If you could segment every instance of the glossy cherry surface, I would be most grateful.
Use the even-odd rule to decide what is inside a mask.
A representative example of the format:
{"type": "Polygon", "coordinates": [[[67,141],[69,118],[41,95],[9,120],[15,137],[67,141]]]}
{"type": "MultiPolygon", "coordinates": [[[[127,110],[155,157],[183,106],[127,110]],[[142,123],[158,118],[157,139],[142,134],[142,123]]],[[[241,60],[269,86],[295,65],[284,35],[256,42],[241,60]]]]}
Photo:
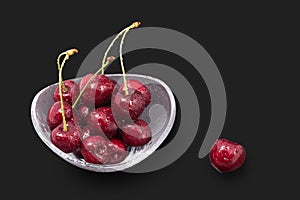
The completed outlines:
{"type": "MultiPolygon", "coordinates": [[[[51,130],[52,130],[60,124],[61,124],[63,120],[62,115],[61,103],[59,100],[58,102],[54,102],[50,108],[49,108],[47,116],[47,123],[50,129],[51,130]]],[[[65,102],[63,102],[64,107],[64,111],[65,117],[67,121],[71,119],[73,115],[72,113],[72,109],[71,105],[65,102]]]]}
{"type": "Polygon", "coordinates": [[[77,123],[84,126],[87,124],[88,117],[91,110],[91,108],[87,106],[83,105],[79,105],[79,106],[73,109],[73,117],[76,119],[74,119],[76,122],[77,123]]]}
{"type": "Polygon", "coordinates": [[[109,144],[110,158],[109,162],[110,164],[114,164],[119,163],[125,159],[128,154],[128,151],[126,149],[126,144],[124,144],[121,140],[114,138],[110,140],[109,144]]]}
{"type": "MultiPolygon", "coordinates": [[[[62,97],[63,101],[64,101],[72,105],[72,101],[75,100],[79,93],[79,89],[77,85],[74,81],[71,80],[67,80],[63,82],[64,88],[63,86],[62,93],[62,97]]],[[[58,85],[54,91],[53,95],[53,99],[56,103],[56,101],[60,101],[59,89],[58,85]]]]}
{"type": "MultiPolygon", "coordinates": [[[[150,104],[151,100],[151,94],[149,90],[144,84],[137,80],[131,79],[126,81],[128,90],[130,94],[136,93],[140,93],[144,99],[145,101],[145,106],[148,106],[150,104]]],[[[124,84],[122,84],[119,89],[119,91],[124,91],[124,84]]]]}
{"type": "Polygon", "coordinates": [[[135,146],[133,147],[141,146],[146,144],[151,140],[152,136],[151,130],[146,122],[140,119],[138,119],[134,121],[134,123],[124,125],[122,128],[122,138],[124,142],[125,143],[130,146],[135,146]]]}
{"type": "Polygon", "coordinates": [[[108,106],[102,106],[104,107],[97,108],[94,110],[90,112],[89,117],[87,121],[87,125],[90,129],[92,131],[95,133],[104,134],[107,136],[105,137],[111,138],[117,135],[118,133],[118,127],[115,121],[112,113],[112,109],[108,106]]]}
{"type": "Polygon", "coordinates": [[[120,122],[123,121],[131,121],[136,119],[141,115],[145,108],[146,103],[141,93],[135,93],[127,95],[126,96],[124,92],[118,92],[112,96],[111,106],[113,110],[113,114],[114,114],[116,120],[120,122]]]}
{"type": "Polygon", "coordinates": [[[212,166],[218,171],[222,173],[223,172],[230,172],[235,170],[241,167],[245,160],[246,154],[246,152],[243,146],[235,142],[225,139],[218,139],[214,144],[209,154],[210,161],[212,166]]]}
{"type": "Polygon", "coordinates": [[[99,164],[103,164],[107,163],[110,159],[110,156],[108,142],[107,140],[100,136],[91,136],[84,139],[81,145],[81,153],[85,161],[90,163],[99,164]]]}
{"type": "Polygon", "coordinates": [[[63,124],[58,125],[51,133],[50,138],[51,142],[57,147],[61,150],[66,153],[70,153],[74,151],[79,148],[81,144],[80,133],[80,129],[71,122],[67,122],[67,131],[64,131],[63,128],[63,124]]]}
{"type": "MultiPolygon", "coordinates": [[[[90,81],[86,89],[83,93],[81,97],[81,101],[87,106],[95,107],[99,107],[105,105],[109,103],[111,99],[112,93],[116,84],[116,82],[110,79],[104,75],[96,75],[94,79],[90,81]]],[[[92,74],[88,74],[81,79],[79,83],[79,90],[82,91],[84,87],[92,76],[94,76],[92,74]]]]}

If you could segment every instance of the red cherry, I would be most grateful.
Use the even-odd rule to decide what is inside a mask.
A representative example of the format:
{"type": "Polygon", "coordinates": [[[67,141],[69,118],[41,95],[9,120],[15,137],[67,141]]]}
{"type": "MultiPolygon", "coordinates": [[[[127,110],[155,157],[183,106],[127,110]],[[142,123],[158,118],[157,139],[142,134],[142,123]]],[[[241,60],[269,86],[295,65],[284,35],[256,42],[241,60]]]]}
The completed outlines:
{"type": "MultiPolygon", "coordinates": [[[[142,83],[136,80],[131,79],[126,81],[127,85],[128,92],[132,94],[133,93],[138,93],[142,94],[142,95],[145,100],[145,107],[148,106],[151,101],[151,94],[148,88],[142,83]]],[[[119,91],[124,91],[124,84],[122,84],[119,89],[119,91]]]]}
{"type": "Polygon", "coordinates": [[[106,106],[98,108],[90,112],[89,117],[87,122],[88,126],[93,132],[103,134],[103,133],[109,138],[111,138],[117,135],[118,133],[118,127],[113,117],[111,108],[109,106],[106,106]]]}
{"type": "Polygon", "coordinates": [[[126,94],[122,92],[118,92],[112,96],[111,106],[116,120],[120,122],[125,121],[129,121],[137,119],[142,113],[144,111],[146,103],[144,98],[143,98],[142,94],[138,93],[134,93],[130,95],[124,95],[126,94]]]}
{"type": "MultiPolygon", "coordinates": [[[[47,123],[50,129],[51,130],[52,130],[56,127],[63,122],[62,115],[61,102],[59,101],[53,104],[48,111],[47,118],[47,123]]],[[[64,111],[65,117],[67,121],[71,119],[72,117],[72,109],[71,105],[65,102],[63,102],[64,106],[64,111]]]]}
{"type": "MultiPolygon", "coordinates": [[[[111,80],[107,77],[104,75],[96,75],[93,80],[89,83],[86,89],[83,93],[81,97],[82,102],[86,105],[88,106],[92,106],[99,107],[107,104],[110,102],[112,93],[115,85],[116,85],[116,82],[111,80]]],[[[79,87],[80,91],[82,91],[84,87],[92,76],[94,75],[92,74],[88,74],[81,79],[79,83],[79,87]]]]}
{"type": "Polygon", "coordinates": [[[128,151],[126,150],[126,146],[121,140],[114,138],[112,138],[108,144],[109,145],[110,157],[109,164],[114,164],[119,163],[125,159],[128,154],[128,151]]]}
{"type": "MultiPolygon", "coordinates": [[[[145,108],[151,101],[151,94],[149,90],[145,85],[140,82],[136,80],[127,80],[126,82],[129,93],[140,93],[144,99],[145,101],[145,108]]],[[[124,84],[122,84],[119,89],[119,91],[124,91],[124,84]]]]}
{"type": "MultiPolygon", "coordinates": [[[[67,80],[63,82],[64,86],[62,89],[62,96],[63,100],[71,105],[72,105],[72,101],[78,96],[79,92],[79,90],[77,84],[73,81],[69,80],[67,80]]],[[[57,86],[53,94],[53,98],[55,102],[58,101],[60,101],[59,87],[57,86]]]]}
{"type": "Polygon", "coordinates": [[[230,141],[226,139],[218,139],[214,144],[209,154],[210,161],[212,166],[218,171],[221,173],[226,172],[230,172],[235,170],[241,167],[245,160],[246,152],[243,146],[237,143],[230,141]]]}
{"type": "Polygon", "coordinates": [[[61,150],[66,153],[70,153],[74,151],[80,147],[81,143],[80,134],[80,129],[76,126],[72,124],[74,123],[67,122],[67,131],[63,131],[63,124],[61,124],[58,126],[51,132],[50,139],[53,144],[61,150]]]}
{"type": "Polygon", "coordinates": [[[147,123],[144,121],[140,119],[136,119],[134,123],[130,124],[127,124],[122,127],[122,136],[124,143],[125,143],[130,146],[140,146],[144,145],[150,141],[152,137],[152,134],[150,129],[147,123]]]}
{"type": "Polygon", "coordinates": [[[90,163],[99,164],[103,164],[107,163],[110,159],[109,149],[108,145],[108,141],[103,138],[104,137],[98,136],[91,136],[84,139],[81,145],[81,153],[85,161],[90,163]]]}
{"type": "Polygon", "coordinates": [[[88,118],[91,108],[87,106],[83,105],[81,105],[77,108],[74,108],[73,116],[74,116],[76,122],[81,125],[86,125],[87,123],[88,118]]]}

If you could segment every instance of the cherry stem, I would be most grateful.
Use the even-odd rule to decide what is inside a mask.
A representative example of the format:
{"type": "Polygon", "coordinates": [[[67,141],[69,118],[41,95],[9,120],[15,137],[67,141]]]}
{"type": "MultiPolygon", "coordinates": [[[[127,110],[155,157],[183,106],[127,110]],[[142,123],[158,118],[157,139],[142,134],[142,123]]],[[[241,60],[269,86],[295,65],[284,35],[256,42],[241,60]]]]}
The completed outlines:
{"type": "Polygon", "coordinates": [[[59,91],[62,114],[63,124],[63,131],[67,131],[66,120],[64,110],[63,98],[62,93],[66,91],[66,88],[63,83],[62,73],[63,67],[65,64],[66,60],[68,60],[70,56],[76,54],[74,53],[78,53],[78,50],[76,49],[70,49],[60,54],[57,59],[57,63],[59,72],[59,91]],[[61,64],[60,63],[60,59],[64,54],[65,56],[61,64]]]}
{"type": "MultiPolygon", "coordinates": [[[[124,33],[125,29],[123,30],[119,33],[117,35],[110,44],[107,49],[104,55],[102,62],[102,66],[105,64],[107,55],[108,55],[108,53],[111,49],[117,39],[124,33]]],[[[104,74],[104,68],[102,68],[101,73],[103,76],[104,74]]]]}
{"type": "Polygon", "coordinates": [[[121,65],[123,74],[124,82],[124,86],[126,95],[128,95],[128,91],[126,81],[126,77],[125,70],[123,62],[122,52],[122,48],[125,36],[130,29],[136,28],[140,26],[141,22],[135,22],[131,24],[131,25],[127,27],[117,34],[117,35],[110,44],[104,54],[103,61],[102,59],[102,64],[101,68],[99,68],[97,72],[93,74],[84,86],[82,90],[80,92],[78,96],[72,106],[72,109],[74,109],[78,103],[81,97],[91,81],[96,77],[96,75],[100,73],[100,71],[102,75],[104,75],[104,71],[107,66],[115,59],[113,56],[107,57],[108,53],[114,44],[117,39],[123,34],[120,47],[120,53],[121,65]]]}
{"type": "Polygon", "coordinates": [[[120,62],[123,76],[123,80],[124,88],[123,88],[125,91],[125,95],[126,95],[130,94],[128,92],[127,83],[125,69],[123,61],[122,50],[123,45],[125,37],[129,30],[128,28],[124,33],[121,40],[120,45],[119,52],[120,62]]]}
{"type": "Polygon", "coordinates": [[[134,23],[129,26],[130,27],[125,28],[125,30],[120,42],[119,53],[121,67],[123,76],[123,80],[124,88],[123,88],[125,91],[125,95],[129,95],[128,89],[127,86],[126,76],[124,64],[123,59],[122,52],[124,41],[125,38],[130,29],[139,27],[141,23],[142,22],[134,22],[134,23]]]}
{"type": "MultiPolygon", "coordinates": [[[[113,46],[115,42],[123,33],[127,32],[131,29],[136,28],[140,26],[141,22],[136,22],[132,23],[132,24],[121,31],[119,32],[110,44],[107,49],[102,60],[102,67],[105,64],[108,53],[111,49],[113,46]]],[[[101,74],[104,75],[104,68],[102,68],[102,70],[101,74]]]]}
{"type": "MultiPolygon", "coordinates": [[[[60,62],[61,57],[67,53],[64,52],[60,54],[57,59],[57,64],[59,72],[59,74],[61,70],[62,72],[61,67],[62,69],[60,62]]],[[[61,86],[58,87],[62,87],[62,91],[65,92],[67,91],[67,88],[65,86],[63,81],[60,82],[61,86]]],[[[63,64],[66,62],[61,63],[63,64]]],[[[61,77],[61,75],[58,76],[61,77]]]]}
{"type": "Polygon", "coordinates": [[[76,108],[75,107],[77,104],[79,100],[88,86],[89,84],[96,76],[98,74],[112,62],[114,61],[112,60],[116,59],[112,56],[111,56],[107,58],[107,60],[101,68],[97,70],[97,72],[93,74],[84,86],[82,90],[80,92],[73,105],[72,104],[72,108],[76,108]]]}

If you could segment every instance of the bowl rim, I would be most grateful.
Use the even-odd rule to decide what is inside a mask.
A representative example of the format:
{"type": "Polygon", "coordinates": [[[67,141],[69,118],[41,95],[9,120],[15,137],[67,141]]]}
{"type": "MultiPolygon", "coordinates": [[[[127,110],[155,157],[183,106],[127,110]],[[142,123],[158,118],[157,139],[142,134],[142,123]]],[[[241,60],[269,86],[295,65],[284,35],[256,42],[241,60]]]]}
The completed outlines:
{"type": "MultiPolygon", "coordinates": [[[[163,86],[167,93],[169,97],[170,103],[170,116],[165,129],[158,140],[153,145],[150,149],[147,150],[142,154],[138,156],[134,159],[126,161],[125,163],[109,164],[108,165],[102,164],[95,164],[86,162],[82,159],[75,158],[71,153],[65,153],[59,149],[54,145],[43,135],[43,131],[40,126],[38,120],[36,106],[38,100],[41,94],[45,92],[51,86],[58,85],[58,83],[54,83],[45,87],[38,92],[37,92],[32,101],[31,106],[31,120],[35,130],[42,141],[55,153],[60,157],[71,164],[83,169],[96,172],[109,172],[120,171],[132,167],[140,162],[145,159],[157,149],[166,138],[170,132],[172,128],[175,121],[176,111],[176,104],[175,99],[173,93],[167,84],[161,80],[157,78],[151,76],[139,74],[126,74],[126,77],[130,78],[131,77],[135,77],[151,80],[158,83],[163,86]]],[[[105,74],[105,76],[110,77],[122,77],[122,74],[117,73],[115,74],[105,74]]],[[[77,77],[72,79],[67,80],[79,81],[82,77],[77,77]]]]}

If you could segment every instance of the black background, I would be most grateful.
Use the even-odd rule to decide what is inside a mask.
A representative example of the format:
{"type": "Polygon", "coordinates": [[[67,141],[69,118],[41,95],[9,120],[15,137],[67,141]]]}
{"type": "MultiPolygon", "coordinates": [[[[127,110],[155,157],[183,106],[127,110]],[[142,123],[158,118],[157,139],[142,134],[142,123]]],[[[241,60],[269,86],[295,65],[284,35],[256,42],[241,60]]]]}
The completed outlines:
{"type": "MultiPolygon", "coordinates": [[[[187,2],[181,4],[146,1],[132,5],[113,2],[104,3],[99,1],[98,5],[86,3],[63,2],[68,5],[41,2],[33,5],[17,3],[4,8],[8,11],[1,14],[2,26],[2,59],[6,61],[1,81],[4,93],[2,107],[3,118],[2,125],[2,153],[4,157],[1,163],[2,181],[5,185],[3,192],[11,196],[29,197],[34,196],[45,199],[61,198],[76,199],[93,198],[110,199],[133,198],[154,199],[161,195],[170,198],[196,198],[251,199],[261,197],[285,197],[296,194],[296,185],[293,181],[299,179],[299,151],[297,145],[298,134],[295,102],[297,102],[297,74],[293,72],[300,65],[294,62],[299,51],[292,49],[300,43],[296,38],[296,27],[299,23],[299,15],[294,5],[269,3],[222,3],[193,5],[187,2]],[[181,70],[185,68],[184,73],[189,79],[199,98],[203,119],[200,123],[200,129],[195,140],[185,154],[171,165],[158,171],[142,174],[131,174],[122,172],[110,173],[96,173],[82,170],[67,163],[56,155],[40,140],[31,123],[30,116],[31,101],[38,91],[48,85],[57,81],[56,60],[57,54],[68,48],[75,47],[81,52],[68,61],[68,67],[64,67],[64,79],[73,78],[85,57],[91,50],[101,42],[136,20],[140,20],[143,26],[163,27],[179,31],[191,37],[200,43],[210,55],[218,67],[224,80],[228,101],[228,109],[226,122],[221,136],[243,144],[247,152],[246,161],[242,168],[232,173],[220,174],[210,166],[208,158],[198,159],[198,153],[209,119],[209,96],[200,76],[195,76],[191,66],[174,55],[157,51],[140,51],[131,53],[125,56],[127,65],[134,65],[150,62],[160,62],[181,70]]],[[[115,68],[108,73],[119,71],[115,68]]]]}

